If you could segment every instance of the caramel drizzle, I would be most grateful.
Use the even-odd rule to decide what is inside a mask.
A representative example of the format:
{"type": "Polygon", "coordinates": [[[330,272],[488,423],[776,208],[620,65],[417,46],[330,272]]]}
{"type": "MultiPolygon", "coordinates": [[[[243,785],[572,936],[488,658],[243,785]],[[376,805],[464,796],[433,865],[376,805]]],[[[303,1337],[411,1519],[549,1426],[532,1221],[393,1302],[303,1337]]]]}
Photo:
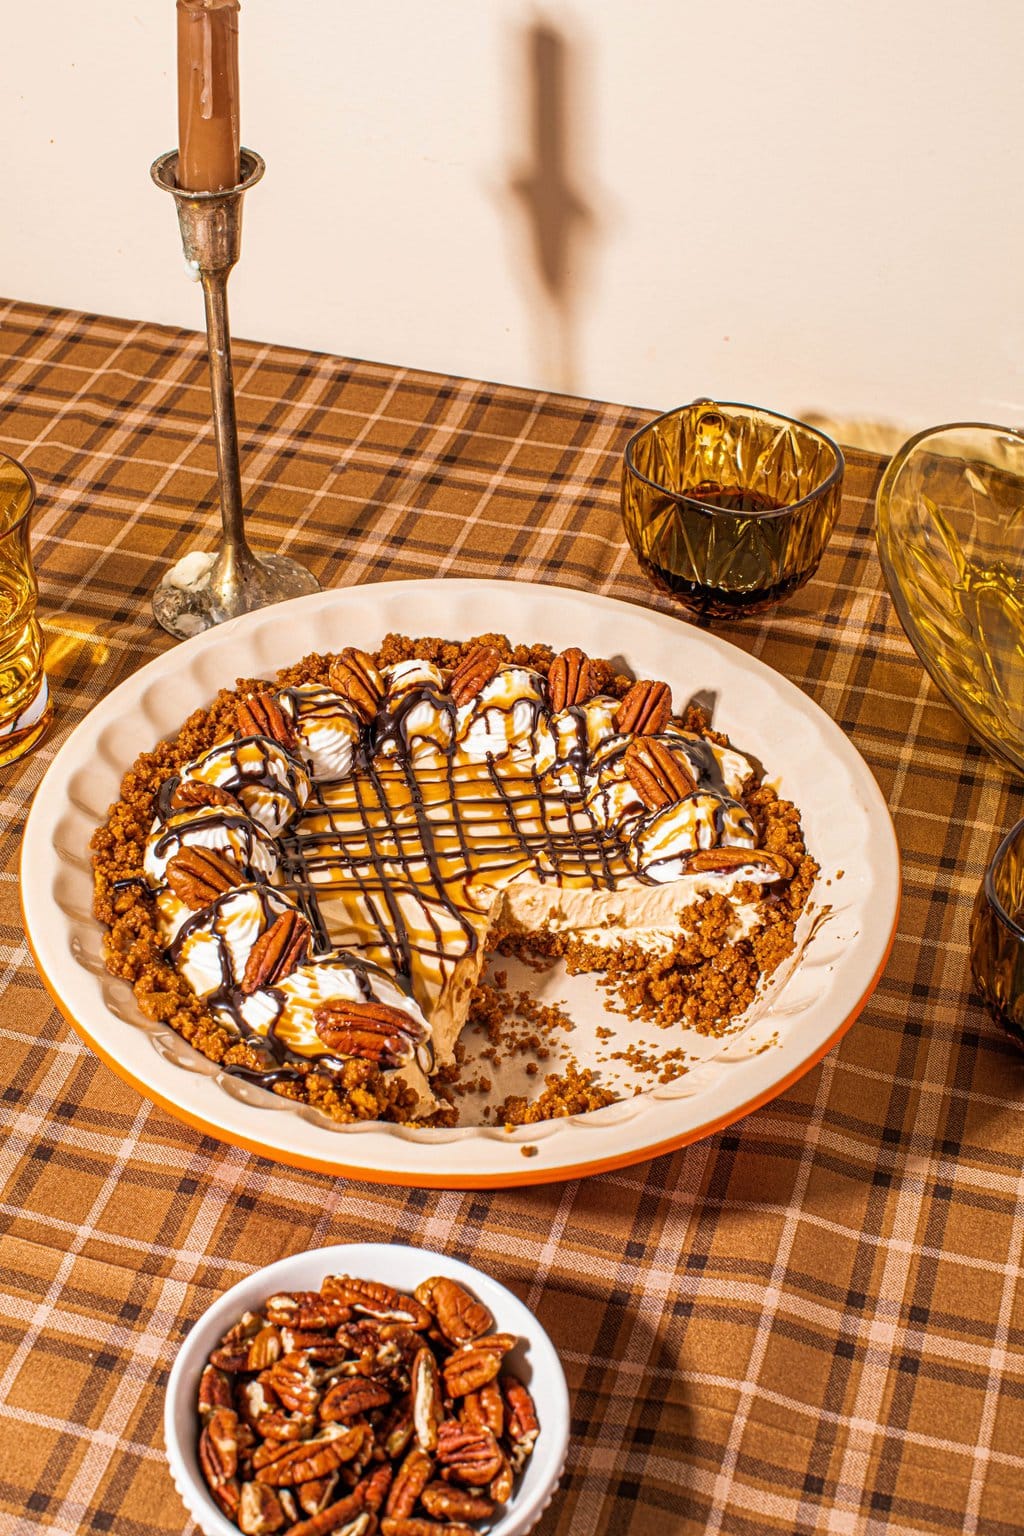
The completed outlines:
{"type": "MultiPolygon", "coordinates": [[[[314,793],[294,825],[279,838],[284,886],[295,893],[318,935],[327,936],[327,923],[319,909],[320,900],[344,890],[348,899],[357,892],[366,926],[375,931],[366,943],[386,954],[396,975],[406,986],[412,983],[417,959],[441,965],[452,956],[452,935],[434,917],[441,911],[458,927],[466,953],[476,952],[477,930],[453,895],[471,875],[497,887],[520,870],[529,868],[539,881],[570,881],[610,889],[627,870],[618,833],[602,827],[578,794],[555,780],[566,768],[581,779],[588,765],[585,710],[574,708],[577,742],[551,765],[552,785],[546,788],[536,767],[486,754],[481,760],[459,760],[452,701],[428,685],[407,690],[394,708],[383,707],[363,737],[354,775],[315,783],[314,793]],[[430,766],[414,765],[406,723],[410,712],[424,702],[449,715],[452,732],[430,766]],[[402,893],[415,899],[417,913],[429,929],[429,938],[412,936],[398,899],[402,893]]],[[[538,752],[541,712],[536,710],[529,742],[531,760],[538,752]]]]}
{"type": "MultiPolygon", "coordinates": [[[[629,869],[618,829],[603,827],[579,793],[558,781],[567,769],[581,785],[592,764],[585,709],[574,705],[567,711],[576,721],[575,744],[551,763],[547,788],[535,764],[543,713],[536,708],[530,735],[530,765],[488,753],[483,759],[459,759],[453,701],[428,684],[408,689],[393,707],[386,703],[361,734],[351,775],[314,782],[309,800],[300,808],[296,774],[289,773],[284,784],[268,770],[241,763],[237,749],[262,738],[248,736],[214,747],[195,766],[226,750],[245,787],[284,795],[299,812],[291,826],[277,836],[280,888],[295,901],[312,926],[314,958],[325,956],[334,946],[319,902],[340,892],[358,897],[366,927],[373,931],[363,945],[387,954],[394,981],[411,995],[417,960],[442,964],[452,956],[451,936],[433,914],[443,912],[458,925],[468,954],[478,949],[477,931],[452,894],[473,875],[498,888],[525,867],[539,880],[612,888],[629,869]],[[448,747],[431,742],[441,760],[414,766],[407,729],[407,715],[424,701],[450,716],[448,747]],[[427,939],[411,935],[399,898],[409,896],[430,931],[427,939]]],[[[241,1011],[242,995],[229,979],[208,1001],[226,1010],[244,1037],[266,1049],[276,1064],[270,1073],[229,1066],[231,1073],[264,1085],[296,1078],[310,1069],[310,1059],[291,1051],[275,1033],[286,999],[273,987],[282,1007],[264,1035],[248,1026],[241,1011]]],[[[728,800],[720,768],[709,743],[679,737],[701,790],[728,800]]],[[[350,951],[344,964],[357,971],[366,996],[373,997],[368,974],[381,968],[350,951]]],[[[185,922],[168,952],[173,961],[208,909],[185,922]]],[[[281,689],[290,699],[294,720],[327,717],[320,703],[298,715],[302,697],[281,689]]],[[[248,819],[226,810],[206,822],[241,828],[248,819]]],[[[217,933],[222,974],[230,979],[230,956],[223,936],[217,933]]],[[[316,1066],[339,1071],[343,1063],[326,1055],[316,1057],[316,1066]]],[[[161,802],[166,807],[177,779],[162,787],[161,802]]],[[[261,894],[265,921],[273,921],[267,896],[261,894]]],[[[614,762],[619,754],[613,750],[601,764],[614,762]]],[[[175,835],[169,828],[157,849],[175,835]]]]}
{"type": "MultiPolygon", "coordinates": [[[[251,866],[254,850],[259,845],[260,835],[253,820],[242,810],[235,811],[229,808],[211,807],[212,814],[194,818],[207,830],[217,829],[236,834],[245,851],[244,871],[255,879],[256,875],[251,866]]],[[[181,833],[193,823],[189,812],[173,812],[169,815],[177,820],[177,825],[166,825],[162,834],[153,845],[153,854],[159,858],[181,845],[181,833]]]]}

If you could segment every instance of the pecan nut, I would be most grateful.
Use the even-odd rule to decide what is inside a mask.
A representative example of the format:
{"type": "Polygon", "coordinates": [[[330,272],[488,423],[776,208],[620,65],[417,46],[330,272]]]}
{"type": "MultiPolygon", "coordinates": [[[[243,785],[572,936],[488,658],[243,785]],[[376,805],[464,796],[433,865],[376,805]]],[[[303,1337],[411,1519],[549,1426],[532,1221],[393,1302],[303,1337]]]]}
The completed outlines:
{"type": "Polygon", "coordinates": [[[314,1480],[302,1484],[298,1487],[296,1495],[299,1506],[306,1515],[310,1517],[319,1514],[334,1502],[334,1493],[338,1485],[340,1474],[336,1471],[326,1478],[314,1480]]]}
{"type": "Polygon", "coordinates": [[[245,995],[271,986],[293,971],[308,956],[311,938],[310,923],[296,911],[288,911],[281,914],[253,945],[247,960],[240,989],[245,995]]]}
{"type": "Polygon", "coordinates": [[[358,1425],[349,1428],[332,1425],[320,1435],[292,1447],[283,1455],[256,1472],[256,1480],[277,1487],[296,1486],[305,1482],[325,1478],[345,1463],[352,1461],[363,1447],[370,1432],[368,1426],[358,1425]]]}
{"type": "Polygon", "coordinates": [[[257,1378],[259,1383],[269,1387],[288,1411],[306,1416],[311,1415],[319,1405],[320,1397],[316,1376],[308,1359],[302,1353],[286,1354],[257,1378]]]}
{"type": "Polygon", "coordinates": [[[207,806],[218,806],[234,810],[240,810],[240,804],[236,797],[227,790],[219,786],[192,779],[181,779],[170,796],[169,806],[172,811],[185,811],[207,806]]]}
{"type": "Polygon", "coordinates": [[[408,1448],[413,1437],[414,1427],[411,1409],[408,1400],[399,1402],[392,1414],[388,1416],[378,1432],[379,1441],[388,1457],[393,1461],[397,1461],[408,1448]]]}
{"type": "Polygon", "coordinates": [[[412,1513],[423,1489],[431,1480],[434,1470],[434,1459],[420,1448],[414,1448],[407,1455],[398,1469],[388,1494],[385,1510],[387,1515],[399,1519],[408,1518],[412,1513]]]}
{"type": "Polygon", "coordinates": [[[509,1457],[503,1455],[501,1468],[488,1486],[488,1492],[491,1499],[497,1504],[505,1504],[511,1496],[514,1485],[515,1472],[509,1457]]]}
{"type": "Polygon", "coordinates": [[[381,1508],[388,1493],[394,1473],[389,1465],[380,1465],[360,1481],[354,1491],[362,1497],[365,1506],[375,1513],[381,1508]]]}
{"type": "Polygon", "coordinates": [[[459,1414],[460,1421],[470,1425],[487,1427],[498,1439],[503,1435],[505,1420],[505,1407],[501,1392],[496,1382],[487,1383],[478,1390],[464,1395],[459,1414]]]}
{"type": "Polygon", "coordinates": [[[486,644],[476,646],[467,654],[451,676],[448,688],[449,693],[458,708],[468,704],[494,676],[502,664],[501,654],[495,646],[486,644]]]}
{"type": "Polygon", "coordinates": [[[228,1345],[211,1352],[209,1363],[218,1369],[231,1375],[238,1374],[247,1371],[248,1351],[247,1345],[238,1346],[228,1345]]]}
{"type": "MultiPolygon", "coordinates": [[[[279,1293],[269,1299],[265,1305],[266,1316],[269,1322],[303,1331],[334,1329],[349,1322],[351,1310],[334,1301],[328,1300],[318,1291],[300,1291],[302,1292],[279,1293]]],[[[308,1343],[321,1343],[325,1341],[320,1337],[308,1343]]],[[[303,1341],[298,1347],[304,1347],[307,1341],[303,1341]]]]}
{"type": "Polygon", "coordinates": [[[488,1519],[495,1513],[495,1505],[490,1498],[444,1482],[435,1482],[427,1485],[419,1499],[430,1516],[459,1521],[476,1521],[488,1519]]]}
{"type": "Polygon", "coordinates": [[[347,1422],[389,1404],[392,1396],[387,1389],[374,1381],[361,1377],[352,1377],[336,1382],[325,1395],[320,1406],[320,1417],[323,1422],[347,1422]]]}
{"type": "Polygon", "coordinates": [[[229,1408],[219,1408],[211,1416],[200,1436],[198,1454],[201,1468],[208,1486],[213,1489],[233,1479],[237,1471],[239,1446],[238,1433],[238,1417],[235,1411],[229,1408]]]}
{"type": "Polygon", "coordinates": [[[382,676],[372,659],[367,653],[352,647],[346,647],[329,667],[328,678],[331,687],[349,702],[366,724],[373,721],[385,694],[385,684],[382,676]]]}
{"type": "Polygon", "coordinates": [[[614,717],[615,728],[621,734],[654,735],[663,731],[671,716],[671,691],[667,683],[655,681],[638,681],[633,684],[622,700],[614,717]]]}
{"type": "Polygon", "coordinates": [[[264,1484],[249,1482],[241,1486],[238,1508],[237,1521],[245,1536],[266,1536],[279,1530],[288,1520],[278,1496],[274,1490],[264,1484]]]}
{"type": "Polygon", "coordinates": [[[381,1321],[401,1322],[418,1331],[428,1328],[432,1321],[430,1314],[413,1298],[382,1282],[360,1280],[347,1276],[327,1276],[324,1281],[322,1289],[324,1295],[352,1308],[356,1312],[381,1321]]]}
{"type": "Polygon", "coordinates": [[[240,1497],[240,1488],[236,1477],[228,1481],[210,1489],[211,1495],[221,1511],[228,1519],[235,1520],[238,1514],[240,1497]]]}
{"type": "Polygon", "coordinates": [[[282,1356],[283,1348],[280,1334],[277,1328],[269,1325],[260,1330],[249,1342],[247,1369],[251,1371],[262,1371],[274,1365],[282,1356]]]}
{"type": "Polygon", "coordinates": [[[500,1380],[500,1387],[506,1410],[506,1436],[510,1449],[510,1459],[513,1471],[518,1473],[532,1451],[539,1432],[539,1424],[533,1399],[525,1385],[517,1378],[511,1375],[503,1375],[500,1380]]]}
{"type": "Polygon", "coordinates": [[[461,1345],[487,1333],[494,1325],[493,1317],[487,1307],[455,1281],[447,1277],[432,1277],[417,1287],[415,1293],[417,1300],[434,1313],[440,1331],[450,1343],[461,1345]]]}
{"type": "Polygon", "coordinates": [[[265,1385],[257,1380],[250,1380],[240,1385],[237,1396],[238,1409],[241,1417],[250,1427],[259,1429],[262,1435],[261,1421],[280,1406],[275,1393],[265,1385]]]}
{"type": "Polygon", "coordinates": [[[448,1395],[455,1398],[477,1390],[498,1376],[503,1358],[515,1345],[515,1338],[507,1333],[487,1335],[457,1349],[448,1358],[442,1367],[445,1385],[448,1395]]]}
{"type": "MultiPolygon", "coordinates": [[[[318,1359],[325,1350],[328,1357],[333,1358],[334,1342],[335,1336],[325,1327],[300,1328],[286,1324],[281,1329],[282,1344],[287,1352],[305,1351],[309,1354],[310,1359],[318,1359]]],[[[344,1313],[350,1309],[337,1308],[337,1312],[344,1313]]]]}
{"type": "Polygon", "coordinates": [[[167,863],[165,875],[168,886],[191,911],[199,911],[234,887],[243,883],[243,874],[237,865],[224,854],[204,847],[189,845],[181,848],[167,863]]]}
{"type": "Polygon", "coordinates": [[[504,1463],[504,1456],[494,1436],[487,1429],[470,1427],[448,1419],[441,1427],[438,1442],[437,1457],[443,1468],[445,1478],[455,1478],[468,1486],[487,1486],[499,1475],[504,1463]]]}
{"type": "Polygon", "coordinates": [[[311,1414],[274,1412],[259,1422],[259,1430],[264,1436],[264,1441],[253,1454],[253,1465],[268,1465],[277,1458],[279,1454],[311,1439],[317,1431],[317,1421],[314,1410],[311,1414]]]}
{"type": "Polygon", "coordinates": [[[250,1341],[260,1330],[264,1325],[264,1319],[258,1312],[246,1311],[239,1320],[223,1337],[221,1341],[222,1345],[235,1344],[250,1341]]]}
{"type": "Polygon", "coordinates": [[[718,846],[696,851],[686,859],[685,873],[726,873],[742,868],[749,867],[775,879],[791,879],[794,872],[792,864],[784,856],[759,848],[744,848],[732,846],[718,846]]]}
{"type": "Polygon", "coordinates": [[[418,1352],[413,1363],[411,1375],[411,1386],[413,1421],[417,1443],[422,1451],[435,1451],[438,1441],[438,1433],[443,1417],[443,1408],[439,1376],[435,1359],[430,1349],[424,1345],[418,1352]]]}
{"type": "Polygon", "coordinates": [[[382,1003],[334,999],[316,1008],[314,1015],[316,1033],[329,1050],[344,1056],[351,1056],[373,1061],[387,1068],[398,1067],[411,1059],[416,1044],[425,1038],[425,1030],[405,1011],[382,1003]]]}
{"type": "Polygon", "coordinates": [[[340,1500],[324,1508],[307,1520],[299,1522],[289,1528],[287,1536],[333,1536],[340,1536],[347,1531],[352,1536],[360,1536],[370,1528],[371,1517],[364,1507],[362,1496],[353,1491],[340,1500]]]}
{"type": "Polygon", "coordinates": [[[657,810],[679,802],[695,791],[697,784],[688,766],[661,741],[644,737],[631,741],[622,758],[627,776],[648,809],[657,810]]]}
{"type": "Polygon", "coordinates": [[[261,690],[242,699],[237,706],[237,726],[241,736],[260,736],[271,739],[287,750],[294,750],[298,742],[292,721],[285,715],[274,695],[268,691],[261,690]]]}
{"type": "Polygon", "coordinates": [[[569,647],[558,654],[552,661],[548,676],[548,689],[550,708],[556,713],[587,702],[595,692],[591,664],[583,651],[576,647],[569,647]]]}
{"type": "Polygon", "coordinates": [[[204,1368],[200,1380],[197,1399],[197,1409],[205,1426],[217,1410],[234,1406],[231,1384],[227,1373],[208,1363],[204,1368]]]}

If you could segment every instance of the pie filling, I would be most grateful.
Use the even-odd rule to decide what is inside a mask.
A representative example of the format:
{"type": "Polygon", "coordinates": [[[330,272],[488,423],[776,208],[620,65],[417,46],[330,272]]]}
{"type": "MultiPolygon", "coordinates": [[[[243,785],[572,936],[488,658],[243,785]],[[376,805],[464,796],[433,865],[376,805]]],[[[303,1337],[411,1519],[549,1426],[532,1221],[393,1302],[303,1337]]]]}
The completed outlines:
{"type": "Polygon", "coordinates": [[[306,669],[303,680],[256,685],[238,697],[234,724],[201,750],[149,776],[151,824],[132,860],[111,858],[111,823],[97,841],[97,912],[111,926],[110,968],[130,975],[116,921],[130,903],[150,910],[156,963],[172,967],[198,1005],[173,1022],[188,1038],[198,1017],[214,1024],[218,1058],[229,1071],[326,1108],[413,1118],[437,1109],[429,1079],[452,1061],[488,952],[501,939],[542,948],[571,941],[612,957],[623,944],[665,961],[707,896],[726,897],[731,910],[724,943],[741,944],[794,879],[794,859],[765,846],[764,829],[744,798],[759,782],[752,762],[690,716],[675,716],[666,684],[622,679],[573,648],[554,658],[535,647],[527,665],[503,642],[459,647],[455,666],[415,655],[388,663],[351,649],[306,669]]]}

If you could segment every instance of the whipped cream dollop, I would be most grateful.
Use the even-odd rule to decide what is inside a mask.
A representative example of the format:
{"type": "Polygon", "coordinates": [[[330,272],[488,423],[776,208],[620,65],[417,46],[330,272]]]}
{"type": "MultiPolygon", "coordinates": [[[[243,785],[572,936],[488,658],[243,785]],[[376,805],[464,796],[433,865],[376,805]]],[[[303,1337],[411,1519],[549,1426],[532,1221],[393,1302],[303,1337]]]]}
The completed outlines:
{"type": "Polygon", "coordinates": [[[225,854],[238,868],[247,881],[274,881],[278,870],[277,846],[274,839],[239,807],[211,805],[194,807],[155,821],[144,848],[143,873],[155,895],[161,936],[165,943],[171,942],[192,912],[167,884],[166,873],[168,863],[185,847],[199,847],[225,854]]]}
{"type": "Polygon", "coordinates": [[[699,787],[708,787],[722,791],[731,797],[738,797],[753,771],[752,764],[744,755],[733,748],[727,748],[683,729],[677,722],[670,720],[659,738],[680,754],[687,763],[693,776],[699,787]]]}
{"type": "Polygon", "coordinates": [[[194,780],[227,790],[237,798],[250,816],[272,836],[277,836],[304,806],[311,792],[310,778],[302,764],[274,740],[260,736],[234,738],[218,744],[181,770],[182,780],[194,780]]]}
{"type": "Polygon", "coordinates": [[[626,773],[624,754],[633,737],[615,734],[606,739],[593,754],[586,780],[586,805],[598,825],[608,830],[625,829],[633,821],[646,814],[647,809],[637,789],[626,773]]]}
{"type": "Polygon", "coordinates": [[[592,759],[602,745],[616,734],[614,719],[620,705],[617,699],[598,695],[580,705],[576,705],[551,714],[540,724],[535,734],[535,769],[541,775],[543,788],[555,787],[570,792],[581,792],[582,782],[592,759]]]}
{"type": "Polygon", "coordinates": [[[709,792],[698,791],[684,799],[647,815],[633,833],[627,850],[630,863],[641,877],[659,884],[678,880],[685,874],[688,856],[699,850],[721,846],[755,848],[756,834],[751,818],[740,803],[709,792]]]}
{"type": "Polygon", "coordinates": [[[447,694],[441,671],[429,661],[416,658],[385,666],[381,673],[386,685],[385,697],[374,726],[375,749],[386,755],[405,753],[415,756],[425,751],[446,752],[451,741],[455,708],[447,694]]]}
{"type": "Polygon", "coordinates": [[[469,758],[501,757],[515,747],[532,748],[534,736],[546,711],[546,692],[541,676],[531,669],[504,663],[468,703],[457,708],[455,719],[455,738],[462,752],[469,758]]]}
{"type": "Polygon", "coordinates": [[[277,691],[276,698],[282,712],[293,724],[299,743],[298,751],[311,778],[325,780],[346,778],[351,773],[361,732],[359,719],[349,702],[329,686],[318,684],[303,684],[277,691]]]}
{"type": "Polygon", "coordinates": [[[249,883],[230,889],[183,924],[172,946],[172,953],[179,970],[199,997],[212,1000],[216,994],[230,994],[241,987],[248,959],[257,940],[284,913],[297,911],[295,903],[282,893],[264,884],[249,883]]]}

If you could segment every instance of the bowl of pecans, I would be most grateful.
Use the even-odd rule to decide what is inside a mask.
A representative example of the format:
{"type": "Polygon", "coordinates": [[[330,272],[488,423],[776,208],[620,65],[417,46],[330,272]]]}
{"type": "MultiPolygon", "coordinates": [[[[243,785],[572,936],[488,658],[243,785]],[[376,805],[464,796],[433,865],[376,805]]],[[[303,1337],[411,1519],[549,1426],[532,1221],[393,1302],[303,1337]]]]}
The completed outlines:
{"type": "Polygon", "coordinates": [[[257,1271],[227,1292],[199,1318],[176,1358],[166,1393],[164,1428],[171,1475],[184,1504],[206,1536],[455,1536],[520,1536],[532,1529],[549,1503],[564,1469],[569,1427],[568,1389],[556,1351],[537,1319],[510,1291],[474,1267],[432,1251],[391,1244],[351,1244],[293,1255],[257,1271]]]}

